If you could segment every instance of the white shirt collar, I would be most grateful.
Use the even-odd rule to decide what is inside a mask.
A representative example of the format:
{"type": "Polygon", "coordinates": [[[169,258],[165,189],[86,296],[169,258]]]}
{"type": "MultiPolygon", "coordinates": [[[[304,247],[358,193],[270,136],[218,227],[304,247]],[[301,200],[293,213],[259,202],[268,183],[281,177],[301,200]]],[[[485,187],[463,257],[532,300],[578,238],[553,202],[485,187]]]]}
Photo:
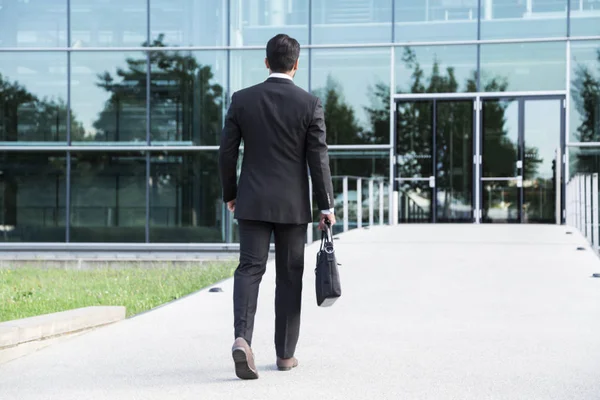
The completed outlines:
{"type": "Polygon", "coordinates": [[[269,76],[269,78],[273,78],[288,79],[293,81],[293,79],[290,75],[283,73],[271,73],[269,76]]]}

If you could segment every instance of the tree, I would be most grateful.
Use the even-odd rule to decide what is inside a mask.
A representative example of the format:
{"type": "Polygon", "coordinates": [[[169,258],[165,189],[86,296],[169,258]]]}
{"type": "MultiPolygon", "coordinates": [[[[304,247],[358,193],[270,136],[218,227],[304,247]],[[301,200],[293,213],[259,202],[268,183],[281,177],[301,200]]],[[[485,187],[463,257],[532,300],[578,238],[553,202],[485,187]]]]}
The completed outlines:
{"type": "MultiPolygon", "coordinates": [[[[66,141],[67,123],[67,105],[65,100],[61,98],[42,98],[32,93],[18,82],[12,82],[0,73],[0,141],[20,141],[24,142],[31,141],[66,141]]],[[[77,119],[75,113],[71,111],[71,137],[75,138],[82,134],[83,126],[77,119]]]]}
{"type": "MultiPolygon", "coordinates": [[[[397,139],[396,148],[399,159],[396,168],[396,176],[408,178],[426,178],[435,174],[438,194],[438,217],[450,216],[453,202],[470,204],[472,196],[473,109],[471,101],[446,101],[438,100],[436,104],[435,125],[435,167],[432,160],[433,150],[434,118],[433,101],[414,101],[398,102],[396,120],[397,139]]],[[[485,153],[484,170],[486,176],[513,176],[518,154],[518,143],[513,143],[508,137],[505,114],[507,102],[487,101],[482,122],[485,133],[484,146],[491,151],[485,153]]],[[[453,67],[441,68],[439,60],[435,58],[430,73],[423,70],[413,49],[405,48],[402,60],[411,72],[411,80],[407,88],[397,87],[396,93],[455,93],[459,91],[459,84],[453,67]]],[[[389,137],[390,111],[389,85],[377,84],[372,90],[372,106],[365,108],[371,125],[362,135],[371,143],[386,143],[389,137]]],[[[429,196],[429,182],[404,181],[398,188],[402,191],[416,192],[425,197],[429,196]]],[[[504,92],[509,84],[502,77],[493,77],[482,82],[482,91],[504,92]]],[[[538,156],[524,159],[524,179],[534,178],[541,161],[538,156]]],[[[477,75],[475,71],[464,83],[466,92],[477,92],[477,75]]],[[[506,184],[489,182],[490,190],[498,190],[506,184]]],[[[526,153],[537,155],[537,149],[527,148],[526,153]]],[[[513,202],[514,206],[518,203],[516,197],[513,202]]]]}
{"type": "Polygon", "coordinates": [[[390,105],[389,86],[380,82],[373,87],[369,88],[369,96],[371,103],[371,107],[365,107],[369,123],[369,129],[366,129],[363,135],[367,144],[385,144],[389,143],[390,135],[389,136],[390,126],[390,105]]]}
{"type": "MultiPolygon", "coordinates": [[[[9,152],[1,155],[2,173],[0,177],[0,203],[2,207],[0,217],[0,225],[8,225],[16,228],[9,234],[23,240],[46,241],[50,235],[54,241],[63,239],[54,235],[59,231],[53,230],[49,226],[58,227],[64,223],[61,207],[58,203],[58,194],[45,190],[39,191],[34,199],[32,187],[41,185],[45,188],[60,188],[66,173],[66,163],[64,155],[27,153],[27,154],[9,152]],[[45,204],[45,207],[27,207],[32,204],[45,204]],[[48,228],[45,230],[31,229],[32,226],[48,228]],[[32,233],[35,237],[23,236],[32,233]]],[[[31,142],[35,141],[52,142],[67,140],[67,105],[64,99],[41,97],[31,92],[23,85],[16,81],[11,81],[9,77],[0,74],[0,141],[15,142],[31,142]]],[[[75,113],[70,112],[71,138],[76,138],[83,133],[83,125],[77,119],[75,113]]]]}
{"type": "MultiPolygon", "coordinates": [[[[216,145],[222,128],[222,115],[224,91],[220,84],[213,82],[214,75],[210,66],[206,65],[200,65],[191,54],[183,55],[179,52],[155,51],[150,53],[151,73],[151,115],[158,123],[153,123],[151,127],[152,140],[169,141],[188,141],[204,145],[216,145]],[[168,120],[175,121],[175,129],[165,124],[160,126],[160,122],[168,120]],[[164,82],[171,82],[166,86],[164,82]]],[[[164,35],[160,34],[151,47],[164,47],[164,35]]]]}
{"type": "MultiPolygon", "coordinates": [[[[320,98],[323,105],[327,132],[327,140],[329,144],[355,144],[364,143],[365,137],[365,133],[355,115],[355,111],[350,105],[345,102],[342,90],[341,85],[330,76],[328,76],[325,87],[315,90],[315,95],[320,98]]],[[[333,176],[342,175],[367,176],[371,174],[365,175],[365,171],[376,169],[371,164],[371,160],[367,159],[362,159],[355,157],[351,160],[340,157],[345,152],[341,152],[338,156],[333,152],[330,162],[333,176]]]]}
{"type": "MultiPolygon", "coordinates": [[[[577,128],[575,138],[581,142],[591,142],[600,140],[600,49],[597,50],[598,71],[596,72],[584,65],[577,65],[575,72],[575,78],[572,83],[572,97],[575,108],[581,117],[581,123],[577,128]]],[[[594,153],[590,154],[583,149],[576,154],[573,162],[577,172],[600,172],[600,158],[594,153]]]]}
{"type": "MultiPolygon", "coordinates": [[[[224,92],[222,86],[215,82],[211,67],[199,63],[191,52],[156,50],[149,52],[148,58],[127,58],[127,68],[118,68],[114,75],[107,71],[98,75],[98,85],[111,94],[94,125],[99,135],[94,140],[121,141],[146,141],[146,107],[147,67],[150,62],[150,133],[152,142],[173,142],[216,146],[222,126],[222,115],[224,92]]],[[[213,153],[184,153],[167,153],[151,159],[151,199],[161,198],[166,200],[174,217],[170,219],[159,217],[158,207],[151,205],[152,239],[164,241],[185,240],[168,234],[161,234],[161,227],[171,226],[195,228],[196,233],[199,226],[217,227],[219,217],[215,211],[216,200],[220,198],[220,186],[217,175],[217,159],[213,153]]],[[[149,46],[157,48],[168,47],[164,42],[164,35],[160,34],[149,46]]],[[[194,237],[192,241],[215,240],[214,237],[194,237]]]]}
{"type": "MultiPolygon", "coordinates": [[[[137,59],[130,58],[126,59],[127,68],[117,68],[116,77],[107,71],[98,75],[98,86],[103,88],[111,94],[94,125],[99,132],[95,140],[118,141],[146,141],[146,109],[147,65],[150,62],[150,91],[151,141],[168,141],[187,142],[204,145],[216,145],[222,126],[222,114],[224,91],[221,85],[213,81],[214,75],[210,66],[200,65],[191,53],[185,54],[179,51],[150,51],[149,60],[145,57],[137,59]]],[[[152,47],[166,47],[163,33],[149,45],[152,47]]]]}
{"type": "Polygon", "coordinates": [[[0,110],[1,114],[0,125],[0,135],[2,141],[15,141],[19,140],[19,110],[24,105],[33,103],[38,100],[33,94],[29,92],[17,82],[12,83],[5,78],[0,73],[0,96],[2,102],[0,110]]]}
{"type": "Polygon", "coordinates": [[[315,95],[320,98],[324,109],[325,120],[327,124],[327,131],[328,143],[333,144],[354,144],[359,143],[363,132],[356,118],[354,109],[345,102],[340,84],[332,78],[330,74],[327,78],[325,87],[314,91],[315,95]]]}

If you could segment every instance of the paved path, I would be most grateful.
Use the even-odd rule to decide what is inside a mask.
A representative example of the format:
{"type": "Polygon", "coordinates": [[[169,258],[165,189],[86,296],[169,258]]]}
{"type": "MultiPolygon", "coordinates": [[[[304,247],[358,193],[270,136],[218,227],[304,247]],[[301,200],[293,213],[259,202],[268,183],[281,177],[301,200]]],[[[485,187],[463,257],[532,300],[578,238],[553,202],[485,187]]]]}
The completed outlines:
{"type": "Polygon", "coordinates": [[[290,373],[274,371],[273,326],[273,267],[265,277],[261,294],[254,345],[261,377],[258,381],[238,381],[234,376],[229,350],[232,342],[232,281],[222,282],[223,293],[201,292],[141,316],[68,340],[21,359],[0,366],[0,400],[55,399],[59,400],[102,399],[179,399],[462,399],[598,399],[600,395],[600,280],[590,276],[600,270],[600,262],[590,249],[578,252],[575,248],[585,242],[579,234],[567,235],[565,227],[537,226],[418,225],[378,228],[347,233],[336,243],[345,295],[329,310],[315,307],[312,270],[315,247],[308,247],[303,327],[298,353],[301,365],[290,373]]]}

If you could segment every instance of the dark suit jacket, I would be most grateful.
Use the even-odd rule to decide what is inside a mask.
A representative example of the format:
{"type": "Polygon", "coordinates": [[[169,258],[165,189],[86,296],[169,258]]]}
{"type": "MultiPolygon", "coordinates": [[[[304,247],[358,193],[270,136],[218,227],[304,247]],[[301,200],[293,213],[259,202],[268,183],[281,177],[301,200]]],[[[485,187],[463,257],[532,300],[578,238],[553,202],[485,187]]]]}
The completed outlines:
{"type": "Polygon", "coordinates": [[[313,221],[310,205],[307,163],[309,168],[317,205],[321,210],[332,209],[334,200],[326,138],[324,112],[319,99],[298,87],[290,80],[279,78],[269,78],[265,82],[234,93],[221,137],[219,156],[220,175],[223,187],[223,198],[225,202],[236,199],[235,218],[287,224],[302,224],[313,221]],[[238,187],[237,172],[238,149],[242,139],[244,144],[241,172],[238,187]]]}

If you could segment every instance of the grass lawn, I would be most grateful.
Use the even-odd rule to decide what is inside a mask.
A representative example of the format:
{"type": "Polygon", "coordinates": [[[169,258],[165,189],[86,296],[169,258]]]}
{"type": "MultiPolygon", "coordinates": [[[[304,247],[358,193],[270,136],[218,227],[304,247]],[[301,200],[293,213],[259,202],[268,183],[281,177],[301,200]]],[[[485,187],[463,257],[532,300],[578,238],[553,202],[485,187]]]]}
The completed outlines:
{"type": "Polygon", "coordinates": [[[168,263],[156,263],[149,267],[142,263],[132,262],[118,268],[96,268],[84,270],[63,268],[38,268],[32,267],[0,268],[0,322],[82,307],[98,305],[118,305],[126,307],[128,316],[137,314],[181,297],[232,276],[236,265],[233,261],[198,263],[181,266],[168,263]]]}

